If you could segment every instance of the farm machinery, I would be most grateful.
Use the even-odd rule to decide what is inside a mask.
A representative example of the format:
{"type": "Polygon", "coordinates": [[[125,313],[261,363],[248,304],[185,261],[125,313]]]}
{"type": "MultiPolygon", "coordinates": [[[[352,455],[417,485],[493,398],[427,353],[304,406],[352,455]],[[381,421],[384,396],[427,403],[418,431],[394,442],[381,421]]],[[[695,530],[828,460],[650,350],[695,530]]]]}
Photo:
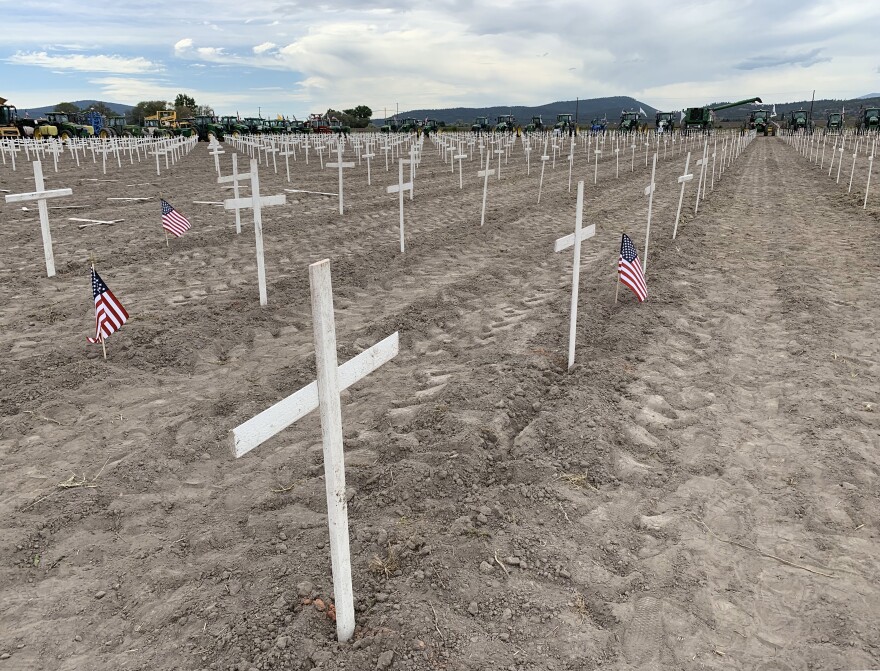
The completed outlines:
{"type": "Polygon", "coordinates": [[[858,134],[864,134],[870,132],[877,132],[880,128],[880,108],[873,107],[862,110],[858,121],[857,130],[858,134]]]}
{"type": "Polygon", "coordinates": [[[396,132],[401,133],[409,133],[414,132],[418,129],[419,125],[418,120],[414,118],[405,118],[398,126],[396,132]]]}
{"type": "Polygon", "coordinates": [[[199,115],[192,118],[185,119],[184,121],[189,123],[191,127],[198,136],[199,141],[209,141],[213,138],[219,141],[223,141],[225,136],[223,127],[218,118],[212,115],[199,115]]]}
{"type": "Polygon", "coordinates": [[[533,116],[529,124],[527,124],[524,130],[527,132],[541,132],[545,130],[545,127],[542,120],[542,118],[539,114],[538,116],[533,116]]]}
{"type": "Polygon", "coordinates": [[[566,113],[557,114],[556,122],[554,126],[554,131],[559,131],[562,133],[572,134],[575,130],[575,126],[572,114],[566,113]]]}
{"type": "Polygon", "coordinates": [[[251,133],[248,125],[240,122],[237,116],[224,116],[220,118],[220,124],[223,128],[225,134],[234,137],[239,137],[243,135],[251,133]]]}
{"type": "Polygon", "coordinates": [[[786,123],[786,129],[792,133],[802,130],[806,132],[812,132],[812,122],[807,111],[803,109],[790,112],[789,116],[786,123]]]}
{"type": "Polygon", "coordinates": [[[607,117],[603,117],[602,119],[597,118],[591,119],[590,130],[591,132],[596,133],[604,132],[607,128],[608,122],[607,117]]]}
{"type": "Polygon", "coordinates": [[[248,127],[248,132],[251,134],[260,134],[266,131],[265,120],[260,117],[255,118],[251,117],[242,119],[242,123],[248,127]]]}
{"type": "Polygon", "coordinates": [[[623,111],[620,120],[618,127],[618,132],[639,132],[643,127],[640,121],[641,117],[640,112],[629,112],[623,111]]]}
{"type": "Polygon", "coordinates": [[[93,137],[95,133],[93,126],[78,123],[74,117],[65,113],[57,113],[53,112],[46,115],[48,123],[56,127],[58,131],[58,137],[63,140],[67,140],[71,138],[84,138],[93,137]]]}
{"type": "Polygon", "coordinates": [[[835,134],[839,134],[843,128],[843,114],[840,112],[829,112],[826,117],[826,125],[824,130],[824,134],[832,133],[835,134]]]}
{"type": "Polygon", "coordinates": [[[426,135],[437,132],[440,126],[439,121],[430,118],[425,120],[424,124],[422,126],[422,133],[426,135]]]}
{"type": "Polygon", "coordinates": [[[770,120],[770,114],[768,110],[760,109],[751,111],[746,125],[749,130],[755,130],[757,134],[765,136],[771,135],[776,136],[776,126],[770,120]]]}
{"type": "Polygon", "coordinates": [[[501,115],[497,116],[497,120],[492,132],[496,133],[507,132],[509,133],[514,131],[516,127],[516,121],[513,115],[507,114],[509,115],[501,115]]]}
{"type": "Polygon", "coordinates": [[[658,111],[655,115],[655,127],[657,133],[670,133],[674,132],[675,126],[675,119],[676,113],[672,112],[662,112],[658,111]]]}
{"type": "Polygon", "coordinates": [[[146,134],[141,126],[134,124],[127,124],[125,116],[115,116],[104,119],[102,128],[99,132],[99,137],[105,138],[114,136],[125,137],[142,137],[146,134]]]}
{"type": "Polygon", "coordinates": [[[481,133],[490,131],[490,125],[487,116],[481,116],[476,118],[474,123],[471,127],[471,131],[475,133],[481,133]]]}
{"type": "Polygon", "coordinates": [[[44,120],[23,119],[18,117],[17,108],[11,105],[6,105],[7,99],[0,97],[0,138],[9,137],[25,137],[38,139],[43,138],[54,137],[58,136],[58,129],[44,120]]]}
{"type": "Polygon", "coordinates": [[[699,130],[706,133],[711,132],[715,121],[715,113],[718,111],[756,102],[761,104],[760,96],[748,99],[742,100],[736,102],[719,105],[712,107],[694,107],[686,109],[682,123],[682,129],[686,134],[692,130],[699,130]]]}
{"type": "Polygon", "coordinates": [[[349,135],[351,131],[350,126],[345,125],[338,119],[333,117],[329,120],[330,126],[330,132],[340,135],[349,135]]]}

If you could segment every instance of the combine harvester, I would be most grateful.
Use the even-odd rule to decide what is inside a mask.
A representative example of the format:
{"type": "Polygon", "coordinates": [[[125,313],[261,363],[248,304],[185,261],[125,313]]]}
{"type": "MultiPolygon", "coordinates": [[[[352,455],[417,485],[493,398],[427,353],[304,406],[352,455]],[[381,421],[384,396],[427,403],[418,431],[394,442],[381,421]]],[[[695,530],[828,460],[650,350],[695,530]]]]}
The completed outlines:
{"type": "Polygon", "coordinates": [[[721,110],[728,109],[752,103],[763,103],[760,97],[753,98],[711,107],[695,107],[684,109],[684,115],[682,119],[682,132],[688,134],[693,130],[698,130],[703,133],[710,134],[715,122],[715,113],[721,110]]]}

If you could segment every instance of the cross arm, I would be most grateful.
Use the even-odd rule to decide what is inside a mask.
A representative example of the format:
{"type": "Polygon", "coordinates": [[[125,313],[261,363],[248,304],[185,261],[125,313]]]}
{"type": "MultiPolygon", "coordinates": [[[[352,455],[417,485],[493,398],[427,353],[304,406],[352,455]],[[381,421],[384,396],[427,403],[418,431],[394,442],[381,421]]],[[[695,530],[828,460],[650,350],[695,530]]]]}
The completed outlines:
{"type": "Polygon", "coordinates": [[[9,203],[24,202],[58,197],[69,196],[73,193],[71,188],[62,188],[62,189],[14,194],[5,195],[5,201],[9,203]]]}
{"type": "MultiPolygon", "coordinates": [[[[232,455],[237,458],[242,456],[317,408],[319,401],[317,382],[313,381],[298,391],[231,430],[230,434],[232,455]]],[[[340,366],[338,370],[340,391],[346,389],[396,356],[399,352],[399,332],[395,332],[340,366]]]]}
{"type": "MultiPolygon", "coordinates": [[[[254,202],[252,198],[240,198],[236,199],[224,200],[224,208],[228,210],[235,209],[239,209],[253,207],[254,202]]],[[[259,203],[261,207],[265,207],[278,205],[282,205],[286,203],[286,195],[263,196],[259,198],[259,203]]]]}
{"type": "MultiPolygon", "coordinates": [[[[554,252],[560,252],[574,245],[575,239],[575,234],[573,233],[555,240],[554,252]]],[[[594,237],[596,232],[596,228],[595,223],[591,225],[580,229],[579,236],[581,241],[594,237]]]]}

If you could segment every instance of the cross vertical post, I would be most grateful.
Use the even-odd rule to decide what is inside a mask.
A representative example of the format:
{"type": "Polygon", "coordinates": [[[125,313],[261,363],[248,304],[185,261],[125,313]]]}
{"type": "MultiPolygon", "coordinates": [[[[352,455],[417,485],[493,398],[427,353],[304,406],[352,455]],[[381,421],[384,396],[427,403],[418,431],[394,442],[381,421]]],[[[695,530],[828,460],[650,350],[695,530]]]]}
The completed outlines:
{"type": "Polygon", "coordinates": [[[653,164],[650,184],[646,187],[644,192],[646,196],[649,196],[649,204],[647,221],[645,247],[644,248],[644,256],[643,271],[646,272],[648,256],[648,247],[652,214],[653,196],[656,188],[655,179],[657,160],[657,153],[655,153],[653,159],[653,164]]]}
{"type": "Polygon", "coordinates": [[[334,167],[338,168],[339,207],[339,213],[344,214],[343,201],[343,168],[354,168],[354,162],[342,162],[342,143],[340,140],[337,144],[337,161],[332,163],[328,162],[325,166],[330,167],[334,167]]]}
{"type": "Polygon", "coordinates": [[[676,238],[681,209],[683,201],[683,197],[686,183],[692,180],[694,176],[688,173],[689,164],[691,156],[691,152],[689,151],[686,158],[686,163],[683,174],[678,179],[678,181],[681,185],[680,196],[674,227],[673,236],[673,240],[676,238]]]}

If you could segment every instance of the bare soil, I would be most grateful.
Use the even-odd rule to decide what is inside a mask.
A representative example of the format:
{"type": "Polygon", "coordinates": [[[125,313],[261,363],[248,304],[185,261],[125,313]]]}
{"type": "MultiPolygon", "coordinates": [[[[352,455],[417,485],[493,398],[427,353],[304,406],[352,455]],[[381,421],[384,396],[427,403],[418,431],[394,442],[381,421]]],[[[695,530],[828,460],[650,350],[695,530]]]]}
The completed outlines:
{"type": "MultiPolygon", "coordinates": [[[[851,151],[847,150],[840,184],[779,138],[757,138],[723,175],[693,217],[696,180],[688,185],[678,239],[670,240],[684,156],[660,155],[647,274],[650,300],[640,305],[628,291],[614,304],[614,277],[621,230],[643,251],[649,174],[642,157],[621,162],[620,179],[606,151],[593,187],[593,156],[578,150],[573,177],[587,180],[584,224],[596,223],[597,236],[584,243],[576,366],[565,370],[572,252],[553,254],[553,241],[574,229],[574,202],[564,158],[546,172],[541,205],[536,204],[540,165],[533,155],[530,176],[518,148],[490,186],[487,225],[479,227],[482,188],[476,161],[465,161],[465,188],[428,144],[412,200],[406,199],[407,252],[398,253],[397,198],[384,191],[398,176],[375,157],[368,187],[365,163],[346,172],[346,215],[331,197],[290,193],[288,205],[263,210],[269,305],[259,308],[251,215],[236,236],[231,213],[191,201],[225,198],[204,144],[159,178],[150,161],[101,172],[99,163],[44,165],[48,188],[73,187],[74,195],[49,205],[86,205],[80,210],[51,209],[58,276],[46,279],[36,208],[0,204],[0,671],[7,669],[543,669],[864,669],[880,667],[880,456],[878,300],[880,176],[874,174],[875,197],[862,209],[867,163],[862,155],[847,195],[851,151]],[[311,381],[315,375],[307,265],[331,258],[340,362],[399,329],[401,355],[342,395],[357,630],[352,644],[336,643],[319,419],[314,413],[238,461],[229,454],[229,429],[311,381]],[[95,329],[88,255],[132,319],[107,341],[109,357],[85,340],[95,329]],[[157,201],[107,201],[111,197],[161,195],[192,220],[193,230],[165,247],[157,201]],[[68,216],[125,221],[80,229],[68,216]]],[[[264,194],[287,188],[334,192],[337,174],[299,156],[288,185],[283,166],[260,170],[264,194]]],[[[20,156],[18,172],[0,165],[0,189],[33,191],[29,167],[20,156]]]]}

